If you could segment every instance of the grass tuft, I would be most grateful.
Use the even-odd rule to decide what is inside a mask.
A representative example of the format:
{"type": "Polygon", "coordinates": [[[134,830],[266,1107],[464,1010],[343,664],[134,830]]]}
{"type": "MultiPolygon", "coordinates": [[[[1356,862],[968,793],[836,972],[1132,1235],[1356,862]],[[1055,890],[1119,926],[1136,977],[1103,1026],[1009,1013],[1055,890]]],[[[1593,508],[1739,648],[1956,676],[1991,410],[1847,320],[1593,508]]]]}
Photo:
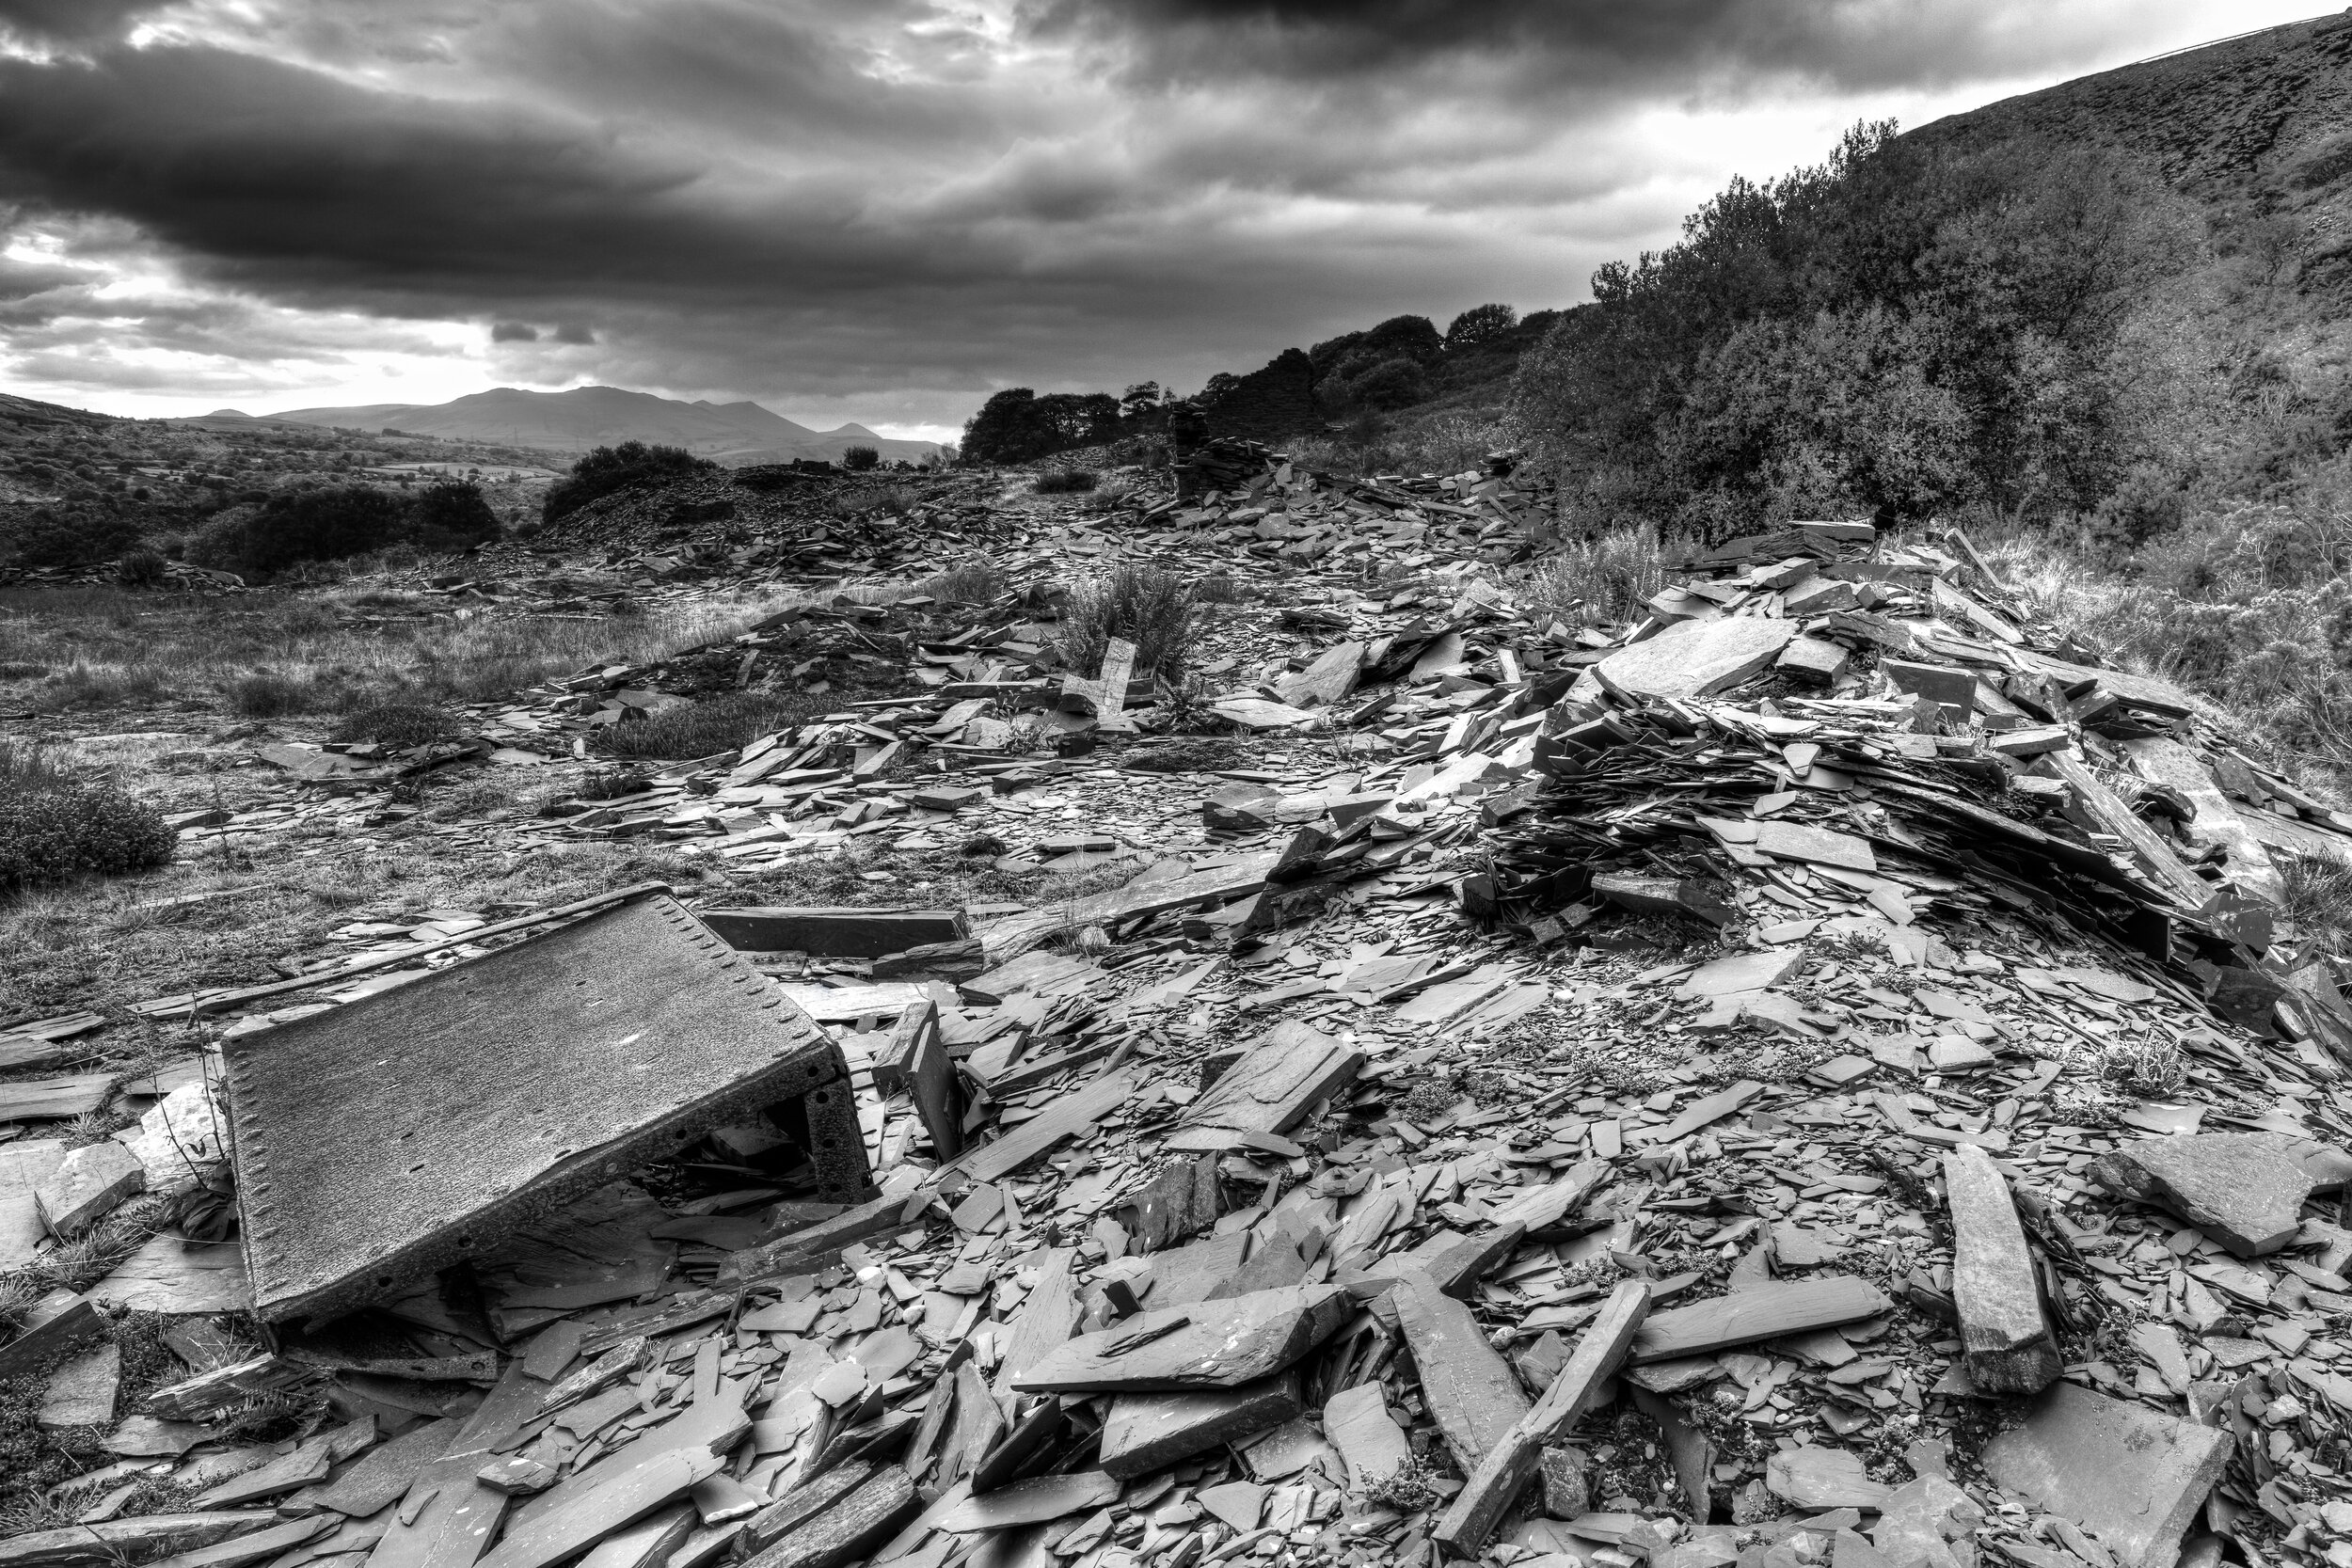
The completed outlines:
{"type": "Polygon", "coordinates": [[[686,759],[705,757],[741,748],[764,735],[806,723],[827,710],[821,699],[796,692],[783,694],[738,691],[667,709],[642,721],[613,725],[603,732],[596,746],[608,755],[652,759],[686,759]]]}
{"type": "Polygon", "coordinates": [[[1182,678],[1200,624],[1199,605],[1191,585],[1174,575],[1147,567],[1119,566],[1103,578],[1087,580],[1073,588],[1062,611],[1060,645],[1071,669],[1089,679],[1099,675],[1108,642],[1115,637],[1134,642],[1137,649],[1135,675],[1152,675],[1172,683],[1182,678]]]}
{"type": "Polygon", "coordinates": [[[457,735],[460,726],[451,714],[430,703],[392,701],[373,705],[343,718],[328,736],[333,743],[371,742],[404,750],[457,735]]]}
{"type": "Polygon", "coordinates": [[[1012,578],[992,560],[977,557],[960,562],[920,585],[920,592],[942,604],[965,605],[989,605],[1010,590],[1012,578]]]}
{"type": "Polygon", "coordinates": [[[1077,494],[1094,491],[1101,477],[1095,470],[1073,467],[1048,470],[1038,474],[1032,487],[1034,492],[1040,494],[1077,494]]]}
{"type": "Polygon", "coordinates": [[[1567,542],[1529,566],[1519,589],[1538,627],[1557,623],[1571,626],[1622,623],[1638,617],[1645,602],[1662,590],[1664,579],[1660,538],[1654,529],[1641,527],[1567,542]]]}

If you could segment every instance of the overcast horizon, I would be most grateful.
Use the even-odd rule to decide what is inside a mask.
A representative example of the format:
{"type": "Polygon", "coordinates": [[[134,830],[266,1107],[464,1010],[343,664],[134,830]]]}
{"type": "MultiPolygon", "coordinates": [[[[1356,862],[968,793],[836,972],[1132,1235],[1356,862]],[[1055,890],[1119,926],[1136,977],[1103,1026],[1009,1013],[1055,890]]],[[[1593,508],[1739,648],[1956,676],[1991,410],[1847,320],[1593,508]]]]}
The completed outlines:
{"type": "Polygon", "coordinates": [[[2091,71],[2325,11],[2244,0],[1660,0],[1637,8],[1583,0],[996,0],[973,6],[910,0],[0,0],[0,390],[110,413],[148,415],[442,401],[504,385],[551,391],[597,383],[689,400],[752,400],[804,425],[944,441],[998,387],[1110,390],[1151,378],[1180,389],[1400,312],[1447,319],[1487,299],[1531,309],[1577,304],[1596,264],[1672,242],[1683,215],[1738,174],[1763,180],[1821,157],[1854,120],[1894,118],[1906,127],[2091,71]]]}

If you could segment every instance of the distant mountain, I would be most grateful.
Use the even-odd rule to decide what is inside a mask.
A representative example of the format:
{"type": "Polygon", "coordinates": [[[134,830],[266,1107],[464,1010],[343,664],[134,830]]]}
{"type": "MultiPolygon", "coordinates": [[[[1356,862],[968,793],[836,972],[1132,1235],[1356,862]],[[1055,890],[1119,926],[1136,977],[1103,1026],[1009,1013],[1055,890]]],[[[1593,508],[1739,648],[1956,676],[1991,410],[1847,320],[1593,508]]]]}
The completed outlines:
{"type": "Polygon", "coordinates": [[[921,459],[938,453],[935,443],[883,438],[854,423],[821,432],[803,427],[749,401],[732,403],[683,402],[605,386],[550,393],[503,388],[460,397],[439,405],[381,404],[290,410],[270,418],[305,424],[395,431],[453,440],[470,440],[564,451],[582,451],[628,440],[680,447],[732,467],[800,459],[837,460],[850,445],[873,446],[885,461],[921,459]]]}

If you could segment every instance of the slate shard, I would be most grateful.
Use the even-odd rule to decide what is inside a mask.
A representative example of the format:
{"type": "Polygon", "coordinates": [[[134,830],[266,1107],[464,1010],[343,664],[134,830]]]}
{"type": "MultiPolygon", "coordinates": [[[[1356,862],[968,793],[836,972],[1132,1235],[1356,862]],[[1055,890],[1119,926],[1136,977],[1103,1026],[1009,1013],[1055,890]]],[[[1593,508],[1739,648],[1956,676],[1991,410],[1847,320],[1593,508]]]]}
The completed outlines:
{"type": "Polygon", "coordinates": [[[501,1237],[697,1135],[787,1100],[804,1104],[827,1197],[847,1203],[866,1196],[865,1159],[839,1046],[674,900],[654,894],[398,988],[227,1042],[224,1053],[246,1258],[259,1314],[268,1321],[332,1315],[387,1296],[410,1280],[487,1250],[501,1237]]]}

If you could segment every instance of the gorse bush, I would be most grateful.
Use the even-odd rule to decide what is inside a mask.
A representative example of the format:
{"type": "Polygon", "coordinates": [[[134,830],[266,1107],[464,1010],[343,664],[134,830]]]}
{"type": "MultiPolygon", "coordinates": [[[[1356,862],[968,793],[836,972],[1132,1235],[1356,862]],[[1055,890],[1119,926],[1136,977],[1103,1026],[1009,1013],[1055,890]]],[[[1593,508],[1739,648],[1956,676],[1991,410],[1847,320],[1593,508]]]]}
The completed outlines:
{"type": "Polygon", "coordinates": [[[152,548],[141,546],[124,552],[116,562],[115,571],[116,580],[124,586],[135,588],[151,588],[163,584],[167,578],[167,564],[165,555],[152,548]]]}
{"type": "Polygon", "coordinates": [[[17,563],[29,567],[65,567],[96,564],[119,557],[138,545],[141,531],[134,517],[95,504],[59,508],[39,507],[17,522],[4,543],[17,563]]]}
{"type": "Polygon", "coordinates": [[[2135,401],[2134,341],[2123,332],[2145,284],[2177,267],[2187,232],[2185,210],[2106,153],[2022,144],[1966,150],[1895,135],[1883,124],[1857,127],[1826,163],[1760,186],[1739,180],[1686,220],[1680,244],[1595,273],[1592,304],[1569,311],[1518,368],[1512,413],[1593,530],[1645,519],[1722,538],[1772,517],[1860,512],[1919,517],[1964,504],[2054,515],[2090,509],[2113,489],[2151,435],[2135,401]]]}
{"type": "Polygon", "coordinates": [[[1096,488],[1100,476],[1095,470],[1080,467],[1065,467],[1047,470],[1039,474],[1033,483],[1034,492],[1041,494],[1063,494],[1090,492],[1096,488]]]}
{"type": "Polygon", "coordinates": [[[453,552],[497,539],[501,529],[477,485],[452,482],[433,484],[410,497],[365,486],[328,487],[274,495],[257,506],[239,506],[214,515],[189,543],[186,555],[194,563],[251,577],[269,578],[377,551],[453,552]]]}
{"type": "Polygon", "coordinates": [[[1176,576],[1151,568],[1121,566],[1103,577],[1079,583],[1072,589],[1061,613],[1060,648],[1071,668],[1088,679],[1099,676],[1109,641],[1119,637],[1136,644],[1137,652],[1133,673],[1136,676],[1156,676],[1172,684],[1183,676],[1199,626],[1200,610],[1191,585],[1176,576]]]}
{"type": "Polygon", "coordinates": [[[568,476],[551,486],[542,505],[542,521],[553,523],[595,500],[635,483],[716,470],[717,465],[681,449],[630,440],[612,447],[598,447],[576,461],[568,476]]]}
{"type": "Polygon", "coordinates": [[[881,459],[879,451],[875,448],[864,445],[852,445],[844,450],[841,460],[843,467],[853,472],[861,472],[873,469],[879,466],[881,459]]]}
{"type": "Polygon", "coordinates": [[[83,874],[117,874],[166,864],[175,852],[176,835],[157,812],[107,781],[77,778],[39,749],[0,737],[0,890],[13,891],[65,880],[83,874]]]}

